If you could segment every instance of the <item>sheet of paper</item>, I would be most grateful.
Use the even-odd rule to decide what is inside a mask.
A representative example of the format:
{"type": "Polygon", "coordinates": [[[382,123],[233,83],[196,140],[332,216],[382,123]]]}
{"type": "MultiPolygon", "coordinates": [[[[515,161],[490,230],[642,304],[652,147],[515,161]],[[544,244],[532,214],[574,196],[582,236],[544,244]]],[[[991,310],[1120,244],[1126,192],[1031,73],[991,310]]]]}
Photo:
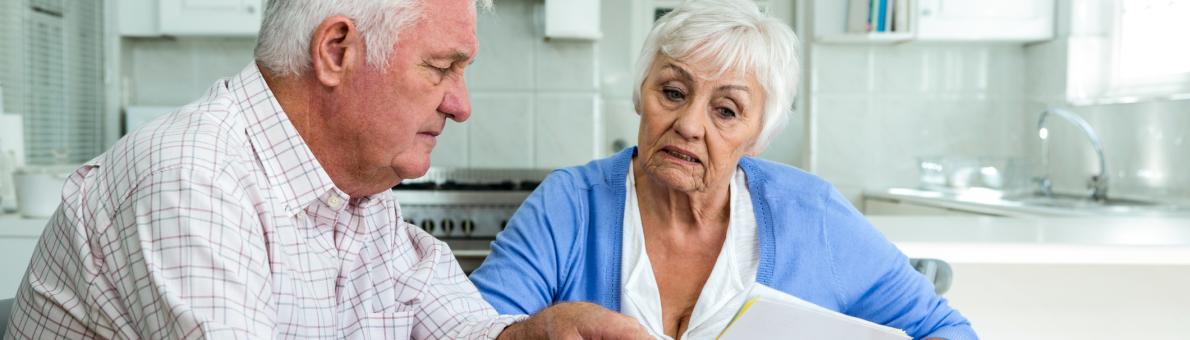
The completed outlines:
{"type": "Polygon", "coordinates": [[[720,337],[721,340],[765,339],[817,340],[828,339],[881,340],[901,340],[909,338],[903,331],[849,316],[823,308],[790,295],[758,284],[753,291],[753,296],[720,337]]]}

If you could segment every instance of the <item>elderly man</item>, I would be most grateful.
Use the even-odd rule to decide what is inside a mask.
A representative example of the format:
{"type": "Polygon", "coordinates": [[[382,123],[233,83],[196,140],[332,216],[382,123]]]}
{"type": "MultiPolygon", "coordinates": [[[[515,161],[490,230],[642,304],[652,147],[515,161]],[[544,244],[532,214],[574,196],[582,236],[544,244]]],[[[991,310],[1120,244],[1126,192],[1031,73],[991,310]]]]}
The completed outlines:
{"type": "Polygon", "coordinates": [[[274,0],[269,3],[256,52],[256,62],[237,75],[217,82],[205,97],[125,137],[110,150],[77,170],[65,185],[62,204],[46,228],[18,295],[7,338],[349,338],[372,339],[435,338],[629,338],[647,334],[636,321],[589,303],[560,304],[532,316],[499,316],[478,294],[443,243],[404,222],[388,189],[404,178],[420,177],[428,168],[431,151],[448,118],[461,123],[471,114],[462,73],[477,53],[475,0],[393,0],[347,1],[274,0]]]}

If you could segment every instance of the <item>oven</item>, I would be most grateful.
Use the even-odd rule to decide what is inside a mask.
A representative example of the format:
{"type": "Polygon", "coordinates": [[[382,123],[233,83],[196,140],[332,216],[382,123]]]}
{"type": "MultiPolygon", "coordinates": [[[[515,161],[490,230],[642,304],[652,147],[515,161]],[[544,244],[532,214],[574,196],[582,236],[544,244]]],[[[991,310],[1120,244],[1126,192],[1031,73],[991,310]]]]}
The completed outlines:
{"type": "Polygon", "coordinates": [[[432,167],[425,175],[417,179],[403,181],[393,188],[393,193],[400,205],[403,217],[407,222],[423,229],[449,245],[464,271],[468,274],[482,263],[490,250],[490,244],[498,233],[502,231],[514,212],[548,174],[550,170],[528,169],[484,169],[432,167]]]}

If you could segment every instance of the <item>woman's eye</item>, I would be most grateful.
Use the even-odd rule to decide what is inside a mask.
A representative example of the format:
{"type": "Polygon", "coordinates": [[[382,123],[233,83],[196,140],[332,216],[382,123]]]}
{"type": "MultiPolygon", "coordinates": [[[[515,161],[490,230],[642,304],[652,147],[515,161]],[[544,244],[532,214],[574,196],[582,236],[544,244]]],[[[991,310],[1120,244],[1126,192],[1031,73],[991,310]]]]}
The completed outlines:
{"type": "Polygon", "coordinates": [[[663,93],[666,99],[673,101],[678,101],[684,99],[684,94],[676,89],[668,88],[664,88],[663,93]]]}
{"type": "Polygon", "coordinates": [[[718,114],[723,118],[733,118],[737,116],[736,112],[728,108],[720,108],[716,109],[718,114]]]}

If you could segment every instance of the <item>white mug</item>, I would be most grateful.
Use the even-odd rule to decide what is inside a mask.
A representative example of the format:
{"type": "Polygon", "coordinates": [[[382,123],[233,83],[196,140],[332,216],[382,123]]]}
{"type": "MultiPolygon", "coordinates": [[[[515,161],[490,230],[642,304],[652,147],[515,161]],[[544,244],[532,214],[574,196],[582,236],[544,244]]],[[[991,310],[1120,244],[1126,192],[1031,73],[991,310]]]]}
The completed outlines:
{"type": "Polygon", "coordinates": [[[17,170],[14,174],[15,185],[17,193],[18,210],[24,218],[49,218],[57,208],[61,200],[61,192],[68,174],[59,167],[46,168],[26,167],[17,170]]]}

